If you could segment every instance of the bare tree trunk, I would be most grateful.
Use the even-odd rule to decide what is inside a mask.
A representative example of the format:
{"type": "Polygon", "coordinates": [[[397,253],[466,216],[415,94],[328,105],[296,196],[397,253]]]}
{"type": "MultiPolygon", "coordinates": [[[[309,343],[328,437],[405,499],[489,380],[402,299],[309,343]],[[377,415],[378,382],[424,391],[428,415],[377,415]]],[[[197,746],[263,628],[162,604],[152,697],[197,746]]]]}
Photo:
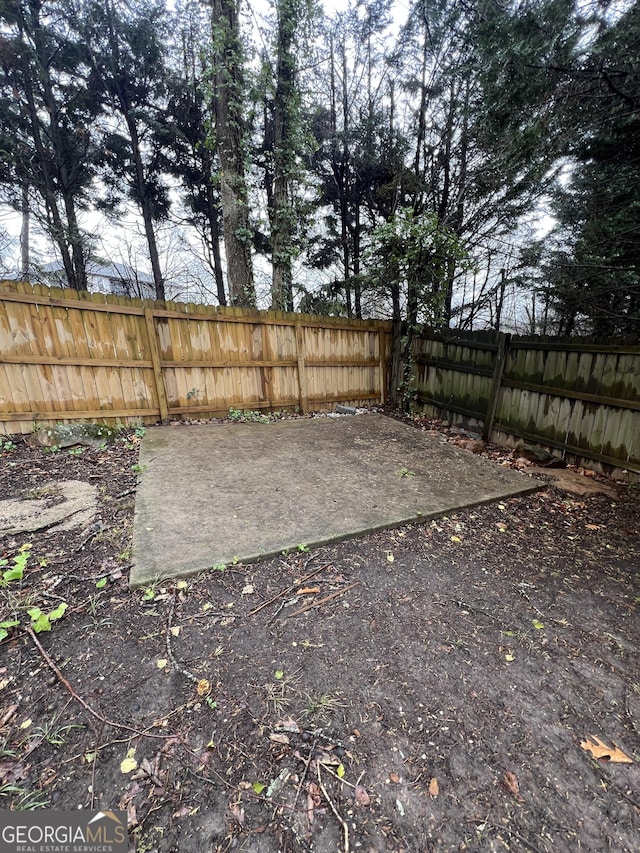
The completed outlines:
{"type": "Polygon", "coordinates": [[[30,208],[28,190],[26,182],[22,187],[21,206],[21,224],[20,241],[21,267],[20,276],[23,281],[30,281],[30,208]]]}
{"type": "Polygon", "coordinates": [[[278,47],[273,124],[273,150],[274,176],[272,206],[270,211],[272,260],[272,307],[276,310],[293,310],[292,249],[293,225],[293,213],[290,180],[296,156],[294,139],[297,107],[295,102],[296,72],[295,59],[292,52],[295,34],[299,21],[299,14],[294,3],[284,0],[278,0],[277,6],[278,20],[278,47]]]}
{"type": "Polygon", "coordinates": [[[239,32],[238,0],[213,0],[212,11],[215,111],[215,140],[221,167],[221,203],[230,301],[234,305],[254,307],[256,302],[251,253],[251,233],[249,225],[248,199],[244,168],[244,138],[242,50],[239,32]]]}

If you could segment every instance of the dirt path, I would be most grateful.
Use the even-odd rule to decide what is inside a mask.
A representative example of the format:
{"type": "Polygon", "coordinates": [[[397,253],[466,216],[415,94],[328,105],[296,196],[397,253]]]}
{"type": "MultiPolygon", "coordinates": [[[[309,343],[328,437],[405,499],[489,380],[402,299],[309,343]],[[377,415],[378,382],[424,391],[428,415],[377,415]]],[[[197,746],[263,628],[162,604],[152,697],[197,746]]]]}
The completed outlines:
{"type": "MultiPolygon", "coordinates": [[[[252,566],[233,565],[190,581],[129,592],[127,583],[137,438],[130,433],[108,449],[46,454],[21,443],[0,456],[0,492],[7,498],[23,496],[43,482],[81,480],[97,487],[98,513],[90,526],[30,533],[25,576],[0,590],[1,622],[16,616],[20,623],[0,645],[0,804],[4,809],[40,805],[128,810],[132,848],[141,853],[223,851],[395,851],[635,851],[640,827],[639,490],[618,485],[617,496],[570,497],[554,489],[311,552],[304,548],[252,566]],[[26,606],[49,613],[63,602],[69,606],[50,632],[37,634],[42,652],[27,631],[26,606]],[[581,744],[599,737],[614,758],[629,757],[633,763],[599,762],[581,744]]],[[[0,538],[0,553],[11,567],[25,541],[23,535],[0,538]]]]}

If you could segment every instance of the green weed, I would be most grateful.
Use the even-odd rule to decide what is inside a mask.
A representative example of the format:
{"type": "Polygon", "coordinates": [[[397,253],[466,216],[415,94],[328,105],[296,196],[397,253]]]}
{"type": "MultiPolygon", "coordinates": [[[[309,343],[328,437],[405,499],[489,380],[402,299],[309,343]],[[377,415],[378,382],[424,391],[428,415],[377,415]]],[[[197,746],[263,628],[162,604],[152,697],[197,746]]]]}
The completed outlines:
{"type": "Polygon", "coordinates": [[[68,608],[67,603],[63,601],[56,608],[44,610],[38,605],[33,593],[23,589],[20,584],[24,577],[25,570],[30,556],[31,548],[31,543],[24,543],[11,560],[11,565],[8,559],[0,559],[0,588],[7,588],[8,594],[9,608],[12,612],[12,616],[0,623],[0,641],[4,640],[12,629],[20,626],[21,622],[20,614],[24,613],[29,617],[30,626],[35,633],[39,633],[51,630],[52,623],[62,618],[68,608]]]}

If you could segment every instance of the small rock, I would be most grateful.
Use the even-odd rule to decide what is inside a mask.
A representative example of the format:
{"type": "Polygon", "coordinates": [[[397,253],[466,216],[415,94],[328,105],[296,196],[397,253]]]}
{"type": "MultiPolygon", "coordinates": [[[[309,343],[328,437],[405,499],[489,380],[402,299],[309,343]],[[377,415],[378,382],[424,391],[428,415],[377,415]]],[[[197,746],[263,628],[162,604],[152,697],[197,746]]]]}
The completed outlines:
{"type": "Polygon", "coordinates": [[[535,463],[540,466],[546,467],[561,468],[567,467],[565,461],[560,459],[542,448],[542,447],[524,444],[515,448],[514,453],[515,457],[523,458],[535,463]]]}

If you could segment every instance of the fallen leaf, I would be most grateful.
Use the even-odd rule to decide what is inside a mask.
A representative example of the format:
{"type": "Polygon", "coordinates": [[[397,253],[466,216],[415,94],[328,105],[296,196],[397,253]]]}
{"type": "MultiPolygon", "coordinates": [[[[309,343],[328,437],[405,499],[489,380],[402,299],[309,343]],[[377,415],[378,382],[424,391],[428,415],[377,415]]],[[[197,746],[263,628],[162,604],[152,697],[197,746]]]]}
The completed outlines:
{"type": "Polygon", "coordinates": [[[534,628],[538,630],[540,630],[544,629],[544,624],[540,621],[538,619],[534,619],[532,622],[534,628]]]}
{"type": "Polygon", "coordinates": [[[395,784],[399,783],[400,779],[399,775],[393,771],[389,773],[389,781],[394,784],[395,784]]]}
{"type": "MultiPolygon", "coordinates": [[[[119,809],[121,810],[128,809],[134,798],[143,791],[142,787],[136,782],[132,782],[127,790],[120,799],[119,804],[119,809]]],[[[134,815],[135,813],[135,807],[134,809],[134,815]]]]}
{"type": "Polygon", "coordinates": [[[2,728],[15,713],[19,709],[19,705],[17,703],[8,706],[2,713],[0,717],[0,728],[2,728]]]}
{"type": "Polygon", "coordinates": [[[344,765],[340,763],[337,768],[336,772],[338,776],[340,779],[344,778],[345,774],[345,770],[344,765]]]}
{"type": "Polygon", "coordinates": [[[388,551],[386,554],[386,558],[388,562],[393,563],[395,558],[392,552],[388,551]]]}
{"type": "Polygon", "coordinates": [[[452,542],[456,543],[460,543],[462,541],[461,538],[455,535],[452,535],[450,538],[452,542]]]}
{"type": "Polygon", "coordinates": [[[127,757],[122,761],[120,765],[120,769],[123,774],[127,774],[133,771],[138,767],[138,763],[134,756],[136,750],[130,749],[127,754],[127,757]]]}
{"type": "Polygon", "coordinates": [[[10,760],[12,761],[0,763],[0,785],[9,784],[25,779],[28,775],[28,771],[23,764],[19,763],[15,764],[15,760],[10,760]]]}
{"type": "Polygon", "coordinates": [[[129,802],[126,808],[127,814],[127,828],[130,830],[135,827],[138,826],[139,822],[137,816],[137,812],[135,804],[133,802],[129,802]]]}
{"type": "Polygon", "coordinates": [[[32,719],[28,719],[24,720],[20,725],[20,729],[24,730],[25,729],[29,728],[32,724],[32,719]]]}
{"type": "Polygon", "coordinates": [[[508,662],[512,662],[514,659],[514,655],[510,654],[505,654],[505,660],[508,662]]]}
{"type": "Polygon", "coordinates": [[[265,784],[258,781],[254,781],[251,787],[257,795],[259,795],[264,791],[267,786],[265,784]]]}
{"type": "Polygon", "coordinates": [[[241,591],[242,596],[243,595],[249,595],[254,593],[254,586],[251,584],[246,584],[241,591]]]}
{"type": "Polygon", "coordinates": [[[190,815],[192,811],[191,807],[183,805],[177,811],[173,813],[173,818],[181,818],[190,815]]]}
{"type": "Polygon", "coordinates": [[[355,788],[354,797],[357,804],[361,806],[366,806],[370,805],[370,797],[365,787],[361,784],[357,784],[355,788]]]}
{"type": "Polygon", "coordinates": [[[434,798],[439,795],[439,786],[437,778],[433,777],[429,784],[429,792],[430,796],[434,798]]]}
{"type": "Polygon", "coordinates": [[[164,669],[167,665],[169,660],[165,659],[158,659],[156,663],[157,668],[160,669],[164,669]]]}
{"type": "Polygon", "coordinates": [[[229,809],[232,816],[236,819],[238,823],[242,825],[244,823],[245,815],[244,808],[238,804],[232,804],[229,809]]]}
{"type": "Polygon", "coordinates": [[[274,672],[274,676],[276,680],[282,680],[284,676],[284,674],[283,670],[277,670],[274,672]]]}
{"type": "Polygon", "coordinates": [[[174,626],[170,628],[170,632],[172,636],[177,637],[179,636],[181,630],[181,626],[174,626]]]}
{"type": "Polygon", "coordinates": [[[632,758],[630,758],[616,746],[612,748],[608,747],[601,739],[596,736],[591,736],[591,740],[588,738],[580,743],[581,746],[584,750],[589,751],[598,759],[605,762],[620,763],[634,763],[632,758]]]}
{"type": "Polygon", "coordinates": [[[314,594],[320,592],[320,587],[314,586],[316,587],[304,587],[297,590],[296,595],[301,595],[314,594]]]}
{"type": "Polygon", "coordinates": [[[176,587],[177,590],[183,590],[187,588],[188,587],[188,583],[186,581],[182,580],[177,582],[176,587]]]}
{"type": "Polygon", "coordinates": [[[502,782],[505,788],[515,797],[518,802],[524,802],[524,799],[521,795],[519,789],[519,785],[517,777],[514,773],[507,771],[504,775],[502,782]]]}
{"type": "Polygon", "coordinates": [[[270,741],[286,745],[290,744],[290,739],[286,734],[282,733],[271,733],[269,736],[270,741]]]}
{"type": "Polygon", "coordinates": [[[211,685],[207,679],[200,679],[197,684],[197,695],[201,697],[207,695],[211,692],[211,685]]]}

